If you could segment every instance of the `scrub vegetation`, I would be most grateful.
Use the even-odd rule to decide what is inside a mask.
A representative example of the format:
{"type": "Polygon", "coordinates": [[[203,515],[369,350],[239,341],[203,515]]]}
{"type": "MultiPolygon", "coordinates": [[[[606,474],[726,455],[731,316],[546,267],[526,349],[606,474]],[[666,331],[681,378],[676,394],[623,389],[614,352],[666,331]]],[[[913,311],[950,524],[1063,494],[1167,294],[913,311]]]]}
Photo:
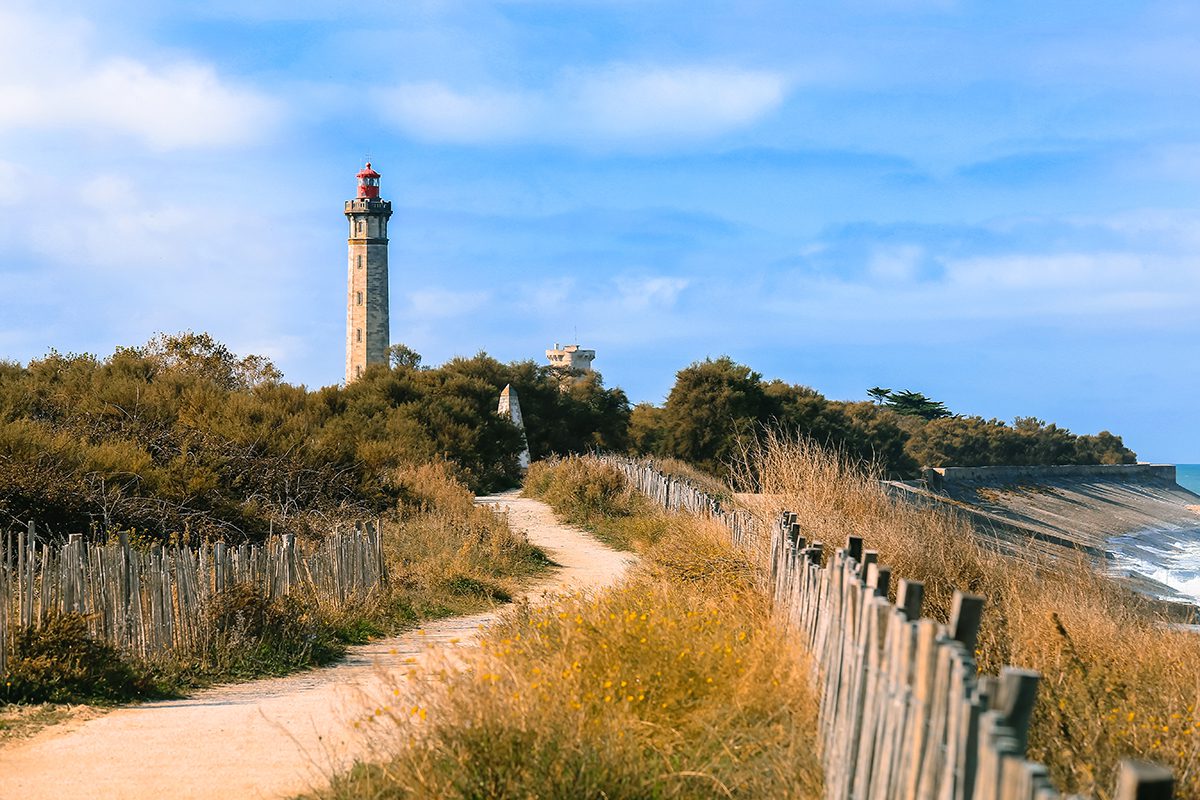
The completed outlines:
{"type": "Polygon", "coordinates": [[[1033,417],[1021,417],[1010,424],[994,419],[955,415],[941,403],[916,392],[875,387],[866,392],[875,402],[830,401],[814,389],[777,380],[765,381],[761,374],[726,357],[695,363],[677,373],[676,382],[662,407],[642,403],[634,407],[628,425],[632,453],[676,458],[714,474],[724,474],[739,458],[741,442],[754,438],[768,426],[806,437],[868,463],[876,464],[888,478],[914,477],[921,466],[960,466],[1133,463],[1137,458],[1118,437],[1104,431],[1096,435],[1079,435],[1033,417]]]}
{"type": "Polygon", "coordinates": [[[504,364],[482,354],[427,369],[413,350],[397,344],[390,365],[373,367],[350,386],[315,389],[285,384],[272,362],[259,356],[239,356],[204,333],[157,337],[141,347],[119,348],[109,357],[52,353],[25,366],[0,361],[0,531],[32,520],[55,537],[77,532],[100,538],[116,530],[135,530],[144,539],[255,541],[273,531],[318,536],[338,519],[381,513],[402,499],[404,489],[391,478],[398,467],[441,460],[474,492],[518,485],[522,433],[495,413],[499,391],[509,383],[518,391],[532,459],[598,450],[672,458],[718,475],[738,459],[739,444],[768,426],[795,432],[877,465],[890,477],[912,477],[921,465],[1124,463],[1135,458],[1116,435],[1081,436],[1029,417],[1012,423],[951,415],[942,404],[914,392],[871,389],[875,402],[836,402],[807,387],[772,381],[726,357],[696,363],[680,371],[664,406],[630,405],[621,389],[605,389],[598,374],[571,374],[529,361],[504,364]]]}
{"type": "Polygon", "coordinates": [[[688,516],[664,516],[636,506],[613,469],[571,460],[539,465],[531,480],[565,518],[585,520],[603,530],[605,517],[625,525],[638,518],[653,518],[654,536],[627,536],[642,557],[622,585],[593,594],[561,596],[542,606],[519,605],[485,635],[482,648],[431,686],[418,705],[381,709],[370,726],[394,725],[395,754],[387,761],[361,765],[338,777],[317,798],[515,797],[696,798],[821,797],[821,778],[812,740],[817,704],[810,690],[808,662],[779,632],[760,589],[758,569],[727,544],[723,530],[688,516]]]}
{"type": "Polygon", "coordinates": [[[520,431],[495,413],[500,390],[509,383],[518,391],[533,457],[598,448],[624,450],[629,408],[622,391],[604,389],[597,374],[566,384],[557,370],[528,361],[503,364],[483,354],[426,370],[417,355],[406,349],[391,367],[373,367],[350,386],[313,389],[285,384],[271,362],[259,356],[239,357],[204,333],[161,336],[140,347],[120,348],[107,358],[54,353],[24,366],[0,361],[0,531],[35,520],[40,529],[60,537],[74,532],[101,538],[116,530],[136,530],[143,539],[222,539],[232,542],[260,540],[271,531],[318,536],[340,519],[382,513],[404,499],[404,487],[394,480],[397,468],[436,461],[449,464],[455,478],[476,492],[514,486],[519,482],[520,431]]]}

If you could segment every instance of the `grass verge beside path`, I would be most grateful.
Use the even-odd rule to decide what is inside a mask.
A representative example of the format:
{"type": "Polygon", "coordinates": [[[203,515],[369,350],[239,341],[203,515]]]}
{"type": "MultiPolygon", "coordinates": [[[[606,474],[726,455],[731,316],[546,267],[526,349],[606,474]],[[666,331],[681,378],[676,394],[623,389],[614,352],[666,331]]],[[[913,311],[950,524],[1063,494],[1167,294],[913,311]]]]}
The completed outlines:
{"type": "Polygon", "coordinates": [[[236,586],[216,596],[208,609],[203,639],[194,645],[147,662],[89,638],[82,617],[57,617],[40,629],[20,632],[7,673],[0,676],[0,703],[81,703],[110,704],[177,695],[214,683],[276,676],[332,662],[344,654],[347,646],[398,632],[429,619],[478,611],[510,599],[521,583],[549,566],[545,554],[510,529],[505,518],[473,504],[473,495],[441,464],[408,467],[395,477],[405,499],[383,523],[383,540],[390,581],[364,600],[343,605],[334,598],[304,592],[272,601],[251,585],[236,586]]]}
{"type": "Polygon", "coordinates": [[[1029,743],[1029,758],[1047,765],[1059,790],[1108,799],[1120,758],[1136,757],[1165,764],[1174,771],[1179,798],[1200,798],[1200,635],[1166,628],[1167,619],[1154,607],[1095,570],[1087,561],[1067,558],[1052,561],[1031,552],[1026,559],[1016,559],[994,552],[976,536],[968,523],[943,510],[919,508],[890,498],[877,481],[846,459],[807,441],[773,436],[747,458],[744,481],[763,494],[762,518],[771,520],[782,507],[797,513],[802,532],[811,539],[840,544],[848,534],[862,535],[866,548],[877,549],[895,576],[925,583],[925,613],[945,622],[955,588],[987,598],[976,656],[982,672],[994,674],[1005,664],[1034,669],[1042,674],[1029,743]]]}
{"type": "Polygon", "coordinates": [[[480,650],[468,657],[464,668],[447,671],[419,706],[381,710],[381,717],[395,724],[396,754],[387,762],[358,766],[312,798],[637,798],[820,797],[822,785],[813,742],[817,704],[809,689],[807,661],[776,628],[764,596],[756,589],[757,570],[726,543],[724,531],[691,517],[654,515],[630,505],[609,468],[604,475],[569,460],[534,466],[529,479],[556,497],[552,505],[570,519],[585,519],[598,528],[614,524],[643,555],[622,585],[601,592],[560,597],[543,606],[520,605],[486,633],[480,650]]]}
{"type": "Polygon", "coordinates": [[[572,456],[536,462],[529,467],[522,494],[544,501],[565,521],[589,531],[606,544],[616,549],[630,551],[646,548],[662,537],[667,529],[669,518],[658,510],[644,497],[631,487],[620,472],[590,458],[572,456]]]}
{"type": "Polygon", "coordinates": [[[4,705],[0,704],[0,747],[11,742],[29,738],[44,728],[74,719],[86,719],[104,712],[91,706],[52,704],[18,705],[14,704],[4,705]]]}

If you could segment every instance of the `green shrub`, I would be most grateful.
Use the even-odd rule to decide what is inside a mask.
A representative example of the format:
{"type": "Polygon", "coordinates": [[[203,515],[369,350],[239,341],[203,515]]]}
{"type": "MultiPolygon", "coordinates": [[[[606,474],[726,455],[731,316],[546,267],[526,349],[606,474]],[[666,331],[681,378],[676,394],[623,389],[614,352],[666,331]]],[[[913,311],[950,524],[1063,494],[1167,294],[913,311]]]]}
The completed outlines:
{"type": "Polygon", "coordinates": [[[217,594],[208,612],[211,634],[205,656],[209,667],[223,676],[244,677],[285,674],[298,669],[331,662],[345,653],[345,643],[339,636],[339,630],[320,614],[310,602],[295,595],[274,599],[267,599],[260,588],[250,584],[240,584],[217,594]]]}
{"type": "Polygon", "coordinates": [[[80,614],[53,616],[42,628],[21,630],[17,633],[6,673],[0,679],[0,701],[11,703],[72,702],[115,703],[164,695],[163,691],[145,667],[106,643],[95,640],[88,635],[87,622],[80,614]]]}
{"type": "Polygon", "coordinates": [[[384,514],[397,503],[413,500],[403,469],[438,459],[469,490],[489,490],[517,485],[523,437],[516,427],[495,413],[498,394],[509,383],[519,392],[530,449],[535,457],[597,448],[624,449],[629,406],[623,391],[605,388],[595,374],[564,389],[555,371],[531,361],[503,364],[483,354],[430,369],[415,369],[411,358],[393,369],[375,366],[351,384],[314,390],[285,384],[268,360],[255,356],[239,357],[204,333],[161,336],[138,348],[120,348],[108,358],[54,352],[25,366],[0,362],[0,520],[24,522],[31,519],[57,533],[82,533],[102,537],[114,530],[137,529],[153,540],[186,539],[262,540],[272,530],[319,536],[332,518],[384,514]]]}

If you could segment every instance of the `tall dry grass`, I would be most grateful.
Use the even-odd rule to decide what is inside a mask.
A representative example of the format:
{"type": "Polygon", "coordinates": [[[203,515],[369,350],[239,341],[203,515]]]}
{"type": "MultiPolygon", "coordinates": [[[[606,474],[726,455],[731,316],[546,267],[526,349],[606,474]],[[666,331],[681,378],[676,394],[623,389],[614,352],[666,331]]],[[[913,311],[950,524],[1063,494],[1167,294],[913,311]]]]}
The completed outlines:
{"type": "Polygon", "coordinates": [[[481,610],[497,602],[507,602],[525,581],[549,567],[549,559],[522,534],[512,530],[505,515],[474,503],[474,494],[455,477],[452,466],[441,461],[402,466],[393,473],[391,481],[401,489],[396,513],[383,520],[383,548],[390,581],[370,598],[368,607],[351,611],[380,621],[385,632],[392,633],[420,620],[481,610]]]}
{"type": "Polygon", "coordinates": [[[821,783],[814,742],[816,701],[810,691],[808,661],[777,629],[764,596],[755,589],[756,567],[728,546],[725,532],[708,522],[680,516],[663,520],[663,533],[655,544],[643,544],[641,560],[621,585],[603,592],[558,597],[543,606],[519,605],[486,633],[481,650],[466,657],[465,667],[447,670],[417,705],[387,710],[381,716],[395,725],[396,754],[385,762],[359,766],[317,796],[329,800],[344,798],[730,798],[821,797],[821,783]]]}
{"type": "Polygon", "coordinates": [[[925,614],[945,621],[954,589],[984,595],[987,603],[976,655],[982,671],[995,673],[1005,663],[1039,670],[1043,677],[1030,740],[1030,757],[1047,764],[1058,787],[1108,798],[1119,758],[1135,756],[1164,763],[1175,771],[1181,798],[1200,798],[1200,635],[1167,628],[1167,619],[1153,607],[1101,574],[1090,563],[1065,551],[1057,560],[1032,550],[1017,557],[1002,554],[975,535],[970,525],[949,510],[920,508],[889,498],[872,471],[811,442],[769,434],[747,452],[738,476],[743,488],[757,492],[745,499],[769,520],[783,508],[796,512],[804,536],[838,546],[851,534],[862,536],[866,547],[880,551],[881,562],[892,567],[894,576],[925,582],[925,614]]]}

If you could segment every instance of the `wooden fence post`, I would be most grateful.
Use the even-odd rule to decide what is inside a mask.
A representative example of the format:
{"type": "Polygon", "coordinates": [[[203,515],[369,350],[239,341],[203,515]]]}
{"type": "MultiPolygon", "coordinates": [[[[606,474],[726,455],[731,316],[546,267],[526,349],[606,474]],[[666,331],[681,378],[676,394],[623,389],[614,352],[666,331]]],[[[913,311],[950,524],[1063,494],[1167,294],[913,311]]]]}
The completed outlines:
{"type": "Polygon", "coordinates": [[[1025,753],[1028,742],[1030,720],[1034,708],[1040,676],[1037,672],[1005,666],[1001,672],[999,690],[999,709],[1004,715],[1006,725],[1011,728],[1018,743],[1021,754],[1025,753]]]}
{"type": "Polygon", "coordinates": [[[878,563],[879,557],[878,551],[874,550],[863,550],[860,566],[860,575],[865,576],[870,565],[878,563]]]}
{"type": "Polygon", "coordinates": [[[877,596],[887,599],[889,591],[892,571],[889,567],[880,566],[875,563],[876,571],[876,581],[874,587],[877,596]]]}
{"type": "Polygon", "coordinates": [[[956,590],[953,597],[950,630],[953,639],[962,643],[970,654],[973,658],[983,611],[984,598],[977,595],[966,594],[956,590]]]}
{"type": "Polygon", "coordinates": [[[914,622],[920,619],[923,600],[923,594],[924,586],[922,582],[901,579],[898,585],[896,606],[904,611],[908,620],[914,622]]]}
{"type": "Polygon", "coordinates": [[[1170,771],[1160,765],[1134,760],[1125,760],[1120,763],[1117,791],[1114,800],[1174,800],[1174,780],[1170,771]]]}
{"type": "Polygon", "coordinates": [[[856,562],[861,563],[863,554],[863,540],[861,536],[849,535],[847,537],[846,551],[849,558],[856,562]]]}
{"type": "Polygon", "coordinates": [[[25,568],[22,580],[25,584],[25,592],[24,601],[20,610],[20,623],[24,627],[34,627],[34,579],[35,571],[34,562],[37,556],[37,537],[34,532],[34,521],[30,519],[28,528],[25,528],[25,546],[22,550],[22,563],[25,568]]]}

